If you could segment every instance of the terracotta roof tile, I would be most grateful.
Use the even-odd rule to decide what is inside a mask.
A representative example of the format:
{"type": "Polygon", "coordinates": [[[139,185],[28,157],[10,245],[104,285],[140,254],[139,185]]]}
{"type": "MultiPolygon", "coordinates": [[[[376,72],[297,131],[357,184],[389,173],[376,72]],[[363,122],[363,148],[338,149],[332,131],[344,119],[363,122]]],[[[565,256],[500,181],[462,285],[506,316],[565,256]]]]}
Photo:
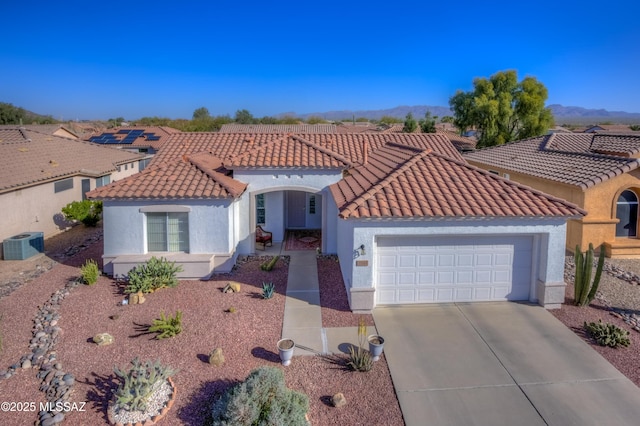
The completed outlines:
{"type": "Polygon", "coordinates": [[[336,125],[328,124],[314,124],[316,125],[304,124],[289,125],[279,124],[268,125],[264,124],[244,124],[230,123],[221,125],[220,133],[240,133],[244,134],[261,133],[275,133],[279,134],[294,133],[301,134],[314,133],[331,134],[336,133],[336,125]]]}
{"type": "Polygon", "coordinates": [[[341,218],[370,218],[401,217],[405,218],[444,217],[542,217],[550,216],[573,217],[584,215],[584,211],[572,204],[508,180],[426,149],[422,150],[395,144],[388,144],[371,154],[367,163],[352,170],[344,179],[329,188],[338,206],[341,218]]]}
{"type": "Polygon", "coordinates": [[[145,157],[138,154],[101,146],[82,141],[56,136],[22,128],[0,128],[0,155],[2,162],[0,169],[0,192],[8,191],[37,184],[46,181],[77,175],[83,175],[95,177],[103,176],[115,171],[118,165],[133,162],[145,157]]]}
{"type": "MultiPolygon", "coordinates": [[[[636,168],[640,165],[640,160],[618,156],[604,155],[593,152],[592,143],[600,136],[591,134],[553,134],[510,143],[503,145],[479,150],[463,155],[470,162],[503,169],[580,187],[585,189],[636,168]]],[[[605,145],[610,146],[619,151],[628,146],[629,140],[627,136],[612,136],[608,138],[618,138],[619,146],[612,145],[611,140],[598,140],[595,146],[600,150],[604,150],[605,145]]]]}

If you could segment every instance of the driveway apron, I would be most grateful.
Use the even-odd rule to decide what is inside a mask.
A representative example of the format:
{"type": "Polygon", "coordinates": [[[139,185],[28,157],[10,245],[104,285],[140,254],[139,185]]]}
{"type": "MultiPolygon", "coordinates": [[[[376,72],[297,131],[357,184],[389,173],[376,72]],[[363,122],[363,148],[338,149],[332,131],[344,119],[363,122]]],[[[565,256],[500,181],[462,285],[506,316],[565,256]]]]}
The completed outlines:
{"type": "Polygon", "coordinates": [[[447,304],[376,308],[373,313],[377,329],[385,339],[385,354],[403,414],[407,425],[559,425],[637,425],[640,418],[640,390],[595,351],[542,307],[521,303],[500,302],[490,303],[447,304]]]}

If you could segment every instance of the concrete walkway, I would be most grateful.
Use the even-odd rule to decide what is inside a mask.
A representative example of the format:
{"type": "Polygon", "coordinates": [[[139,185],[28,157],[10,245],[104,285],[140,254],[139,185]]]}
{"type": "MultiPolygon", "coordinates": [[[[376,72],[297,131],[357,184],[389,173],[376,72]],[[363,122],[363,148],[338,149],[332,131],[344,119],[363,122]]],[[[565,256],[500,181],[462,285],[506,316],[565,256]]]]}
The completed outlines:
{"type": "Polygon", "coordinates": [[[406,424],[411,425],[564,425],[637,425],[640,418],[640,390],[581,339],[543,308],[525,304],[504,302],[494,303],[458,304],[380,308],[373,310],[376,326],[385,339],[385,354],[406,424]]]}

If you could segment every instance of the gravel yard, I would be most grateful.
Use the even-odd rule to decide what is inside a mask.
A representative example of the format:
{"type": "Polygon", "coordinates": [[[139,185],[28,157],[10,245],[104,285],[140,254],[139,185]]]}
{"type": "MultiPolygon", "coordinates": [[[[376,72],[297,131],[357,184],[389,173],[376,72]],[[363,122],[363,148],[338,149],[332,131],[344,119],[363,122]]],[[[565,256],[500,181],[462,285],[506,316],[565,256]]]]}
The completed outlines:
{"type": "MultiPolygon", "coordinates": [[[[260,270],[260,259],[243,261],[233,274],[217,276],[211,281],[181,281],[178,287],[160,290],[146,296],[145,304],[122,306],[124,295],[120,286],[108,277],[101,277],[95,286],[70,285],[79,275],[78,267],[88,258],[100,260],[102,249],[100,229],[85,229],[78,227],[45,244],[47,254],[24,262],[21,269],[11,262],[0,262],[0,303],[3,318],[0,327],[4,342],[0,358],[0,399],[4,401],[33,401],[37,404],[47,401],[47,393],[69,391],[68,401],[79,404],[86,402],[83,412],[69,412],[64,415],[67,424],[106,424],[108,401],[117,382],[113,366],[124,367],[135,357],[145,360],[157,360],[180,371],[173,377],[177,390],[177,399],[162,424],[202,425],[205,421],[212,400],[231,385],[245,379],[252,369],[265,365],[283,368],[287,385],[308,395],[310,403],[309,417],[313,425],[343,424],[354,425],[403,425],[402,417],[384,355],[369,373],[350,372],[320,356],[295,357],[292,364],[285,368],[280,365],[275,343],[280,338],[288,268],[286,259],[281,259],[271,273],[260,270]],[[163,312],[173,315],[178,309],[183,311],[183,332],[174,338],[159,340],[141,332],[137,325],[149,324],[163,312]],[[35,317],[42,328],[53,330],[44,357],[34,358],[42,341],[49,336],[36,338],[35,317]],[[222,348],[226,361],[220,368],[207,363],[208,354],[218,347],[222,348]],[[263,281],[274,282],[277,293],[271,300],[263,300],[260,294],[263,281]],[[116,342],[108,346],[98,346],[91,341],[94,334],[108,332],[116,342]],[[330,402],[331,396],[341,391],[347,399],[347,407],[333,408],[330,402]],[[221,289],[231,280],[241,283],[241,293],[224,294],[221,289]],[[59,379],[73,385],[55,385],[47,373],[60,371],[59,379]],[[24,364],[28,356],[33,355],[33,365],[24,364]],[[231,306],[237,309],[235,313],[227,312],[231,306]]],[[[352,326],[358,317],[344,310],[345,302],[333,295],[322,298],[322,312],[327,314],[331,326],[352,326]]],[[[319,260],[319,269],[324,277],[323,291],[340,292],[346,297],[338,263],[319,260]]],[[[45,414],[30,410],[22,413],[0,412],[0,423],[4,426],[32,424],[40,418],[53,422],[55,413],[45,414]]]]}

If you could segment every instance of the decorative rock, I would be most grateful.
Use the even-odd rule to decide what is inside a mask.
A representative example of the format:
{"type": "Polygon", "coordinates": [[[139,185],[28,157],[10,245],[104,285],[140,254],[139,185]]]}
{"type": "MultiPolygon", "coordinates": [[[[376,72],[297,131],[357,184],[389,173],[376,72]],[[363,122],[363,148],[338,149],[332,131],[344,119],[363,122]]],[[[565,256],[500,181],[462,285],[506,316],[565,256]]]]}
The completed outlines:
{"type": "Polygon", "coordinates": [[[98,334],[93,337],[93,341],[99,346],[109,345],[113,343],[114,343],[114,337],[107,333],[101,333],[99,334],[98,334]]]}
{"type": "Polygon", "coordinates": [[[233,281],[228,283],[229,287],[233,290],[233,292],[239,293],[241,289],[240,283],[234,282],[233,281]]]}
{"type": "Polygon", "coordinates": [[[338,408],[346,405],[347,403],[346,399],[342,393],[338,393],[332,396],[332,403],[334,407],[338,408]]]}
{"type": "Polygon", "coordinates": [[[30,369],[32,366],[32,364],[30,360],[26,359],[22,362],[21,367],[22,369],[27,370],[25,369],[30,369]]]}
{"type": "Polygon", "coordinates": [[[217,367],[222,365],[225,361],[225,359],[221,348],[216,348],[209,356],[209,363],[217,367]]]}
{"type": "Polygon", "coordinates": [[[140,292],[130,294],[129,297],[129,303],[130,305],[137,304],[141,304],[145,302],[146,300],[143,294],[144,293],[140,291],[140,292]]]}
{"type": "Polygon", "coordinates": [[[63,380],[64,384],[68,386],[72,386],[74,384],[75,380],[74,376],[72,374],[68,373],[63,376],[63,380]]]}

